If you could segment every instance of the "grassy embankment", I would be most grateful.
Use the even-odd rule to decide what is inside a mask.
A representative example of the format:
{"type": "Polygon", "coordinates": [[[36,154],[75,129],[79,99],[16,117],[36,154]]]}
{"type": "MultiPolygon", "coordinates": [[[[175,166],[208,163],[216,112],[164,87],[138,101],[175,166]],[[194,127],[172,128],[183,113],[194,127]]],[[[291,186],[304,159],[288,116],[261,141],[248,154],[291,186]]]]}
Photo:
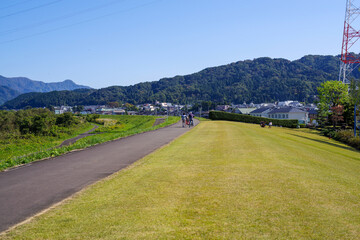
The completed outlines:
{"type": "Polygon", "coordinates": [[[219,121],[217,122],[205,122],[167,146],[151,154],[130,167],[86,189],[72,199],[8,233],[3,239],[360,239],[360,153],[344,145],[318,135],[296,130],[281,128],[261,128],[257,125],[219,121]]]}
{"type": "Polygon", "coordinates": [[[36,153],[44,152],[55,147],[59,145],[64,141],[71,138],[75,137],[84,132],[91,130],[94,126],[89,123],[85,123],[74,126],[69,127],[66,132],[62,132],[62,133],[55,137],[51,136],[45,136],[27,135],[22,138],[17,137],[4,139],[0,139],[0,171],[8,167],[16,165],[15,162],[19,161],[29,155],[36,153]]]}
{"type": "Polygon", "coordinates": [[[160,125],[153,127],[153,125],[157,117],[151,116],[100,116],[102,118],[115,120],[113,126],[100,125],[96,132],[102,134],[95,134],[79,140],[74,144],[55,149],[55,147],[60,145],[63,141],[74,137],[95,127],[89,123],[79,125],[79,126],[69,128],[68,133],[64,133],[57,137],[43,136],[31,136],[25,139],[9,139],[0,141],[0,171],[17,165],[31,162],[37,160],[57,156],[76,149],[82,149],[97,144],[142,132],[156,129],[174,123],[180,119],[176,117],[169,117],[169,119],[160,125]]]}

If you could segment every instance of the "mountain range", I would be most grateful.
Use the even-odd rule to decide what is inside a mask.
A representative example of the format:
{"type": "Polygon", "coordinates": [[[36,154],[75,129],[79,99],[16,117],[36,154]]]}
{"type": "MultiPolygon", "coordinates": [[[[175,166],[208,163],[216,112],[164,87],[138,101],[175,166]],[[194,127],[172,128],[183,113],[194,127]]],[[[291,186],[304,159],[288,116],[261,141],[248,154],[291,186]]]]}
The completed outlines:
{"type": "Polygon", "coordinates": [[[0,104],[1,104],[18,96],[25,93],[36,92],[46,92],[66,90],[73,90],[83,88],[89,89],[90,87],[75,84],[72,80],[66,80],[62,82],[47,83],[40,81],[35,81],[24,77],[20,77],[8,78],[0,75],[0,104]]]}
{"type": "MultiPolygon", "coordinates": [[[[252,60],[240,61],[222,66],[207,68],[197,73],[169,78],[164,78],[157,81],[140,83],[130,86],[113,86],[96,90],[92,89],[82,89],[70,91],[56,91],[45,93],[31,93],[23,94],[14,99],[7,102],[1,107],[4,109],[19,109],[27,106],[36,107],[67,105],[91,105],[106,104],[110,102],[130,103],[134,104],[149,103],[156,101],[178,103],[192,103],[202,101],[211,101],[221,103],[233,103],[252,102],[257,103],[290,100],[313,102],[317,93],[317,89],[323,81],[338,80],[339,62],[339,56],[308,55],[294,61],[278,58],[274,59],[265,57],[252,60]]],[[[360,78],[359,70],[353,73],[354,78],[360,78]]]]}

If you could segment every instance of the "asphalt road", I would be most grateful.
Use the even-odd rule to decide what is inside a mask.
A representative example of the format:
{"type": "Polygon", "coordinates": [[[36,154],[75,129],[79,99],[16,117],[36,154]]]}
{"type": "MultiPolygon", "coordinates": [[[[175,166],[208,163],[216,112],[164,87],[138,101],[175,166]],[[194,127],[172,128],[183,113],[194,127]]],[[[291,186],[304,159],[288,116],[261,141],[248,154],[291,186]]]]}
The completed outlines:
{"type": "Polygon", "coordinates": [[[50,159],[36,162],[0,173],[0,232],[4,231],[12,226],[21,222],[54,204],[59,202],[77,192],[86,186],[93,183],[122,169],[135,162],[189,130],[189,128],[182,128],[180,123],[156,130],[97,145],[81,151],[72,152],[65,155],[50,159]]]}

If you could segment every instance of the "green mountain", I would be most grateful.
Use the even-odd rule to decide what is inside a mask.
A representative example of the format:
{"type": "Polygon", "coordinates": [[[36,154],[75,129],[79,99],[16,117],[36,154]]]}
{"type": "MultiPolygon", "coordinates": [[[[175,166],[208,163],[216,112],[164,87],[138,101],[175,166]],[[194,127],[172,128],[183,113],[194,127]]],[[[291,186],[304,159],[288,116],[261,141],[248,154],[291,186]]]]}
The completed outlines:
{"type": "MultiPolygon", "coordinates": [[[[283,100],[313,101],[319,85],[325,81],[338,79],[339,61],[339,56],[322,56],[308,55],[298,60],[291,61],[284,59],[258,58],[259,59],[241,61],[217,67],[208,68],[193,74],[182,76],[176,76],[172,78],[164,78],[158,81],[141,83],[126,87],[114,86],[97,90],[87,89],[72,91],[58,91],[46,93],[24,94],[4,104],[3,108],[14,109],[23,108],[27,106],[38,107],[53,105],[85,105],[104,104],[115,101],[136,104],[157,101],[179,103],[188,103],[206,100],[218,102],[226,102],[239,103],[252,101],[256,103],[283,100]]],[[[354,75],[357,79],[360,75],[357,71],[354,75]]]]}
{"type": "Polygon", "coordinates": [[[0,104],[2,104],[10,99],[13,99],[21,94],[17,91],[6,86],[0,86],[0,104]]]}

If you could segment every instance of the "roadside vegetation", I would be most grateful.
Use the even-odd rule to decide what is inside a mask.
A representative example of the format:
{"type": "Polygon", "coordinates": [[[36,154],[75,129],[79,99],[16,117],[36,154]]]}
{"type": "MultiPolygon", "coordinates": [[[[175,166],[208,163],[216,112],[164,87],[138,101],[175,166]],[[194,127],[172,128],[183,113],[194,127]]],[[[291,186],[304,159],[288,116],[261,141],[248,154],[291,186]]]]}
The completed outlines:
{"type": "Polygon", "coordinates": [[[126,169],[117,173],[110,177],[91,186],[63,204],[2,236],[2,239],[245,239],[360,239],[360,190],[359,185],[360,153],[345,145],[323,136],[306,133],[311,129],[262,128],[258,125],[235,122],[215,121],[205,121],[167,146],[153,153],[126,169]]]}
{"type": "Polygon", "coordinates": [[[359,126],[357,126],[357,137],[354,133],[354,108],[357,107],[357,116],[359,115],[360,93],[360,85],[359,81],[352,81],[350,86],[344,84],[338,81],[329,81],[321,84],[321,85],[318,89],[319,94],[318,111],[318,116],[317,120],[319,124],[317,128],[323,135],[344,143],[359,150],[360,150],[359,126]]]}
{"type": "Polygon", "coordinates": [[[48,151],[51,157],[51,149],[59,145],[65,140],[76,136],[93,128],[93,127],[84,117],[77,117],[69,113],[57,115],[46,109],[27,109],[29,110],[11,111],[0,111],[0,170],[20,164],[27,158],[33,158],[33,155],[40,152],[48,151]]]}
{"type": "Polygon", "coordinates": [[[76,116],[70,113],[56,115],[52,112],[46,109],[27,109],[29,110],[11,111],[0,111],[0,171],[4,170],[11,167],[41,159],[57,156],[72,150],[84,148],[96,144],[122,137],[159,128],[178,121],[178,118],[173,117],[156,127],[151,127],[157,117],[149,116],[102,116],[98,115],[76,116]],[[71,145],[58,148],[61,143],[66,140],[77,136],[82,133],[90,130],[97,124],[99,127],[95,134],[80,140],[71,145]]]}
{"type": "Polygon", "coordinates": [[[104,122],[104,125],[96,130],[94,135],[81,139],[72,146],[76,148],[82,148],[96,144],[136,134],[148,131],[155,130],[162,127],[176,123],[181,118],[177,117],[165,117],[165,121],[157,126],[153,126],[157,118],[161,117],[149,116],[144,116],[114,115],[101,115],[99,120],[96,121],[100,122],[104,122]]]}

